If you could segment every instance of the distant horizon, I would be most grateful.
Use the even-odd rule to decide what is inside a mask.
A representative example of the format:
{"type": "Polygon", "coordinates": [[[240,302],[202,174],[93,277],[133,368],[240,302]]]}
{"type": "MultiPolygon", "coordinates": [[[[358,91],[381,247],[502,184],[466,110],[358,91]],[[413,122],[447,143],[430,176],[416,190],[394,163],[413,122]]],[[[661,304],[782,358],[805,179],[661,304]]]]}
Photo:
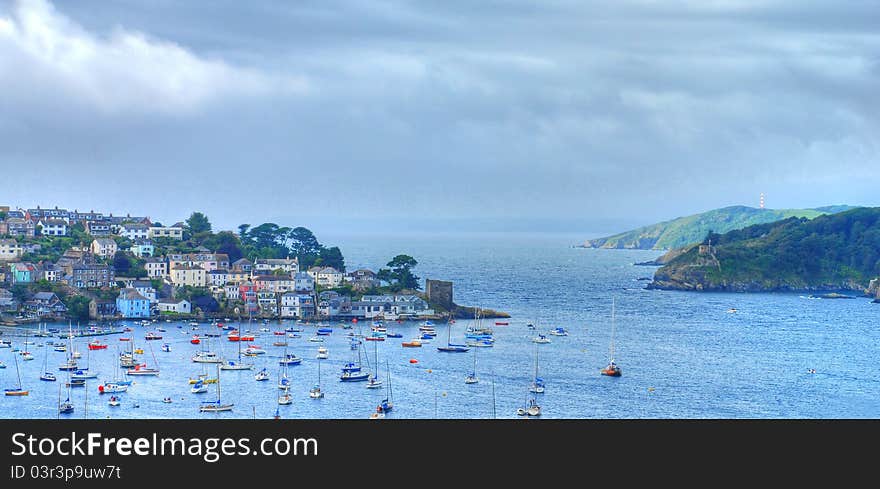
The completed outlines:
{"type": "Polygon", "coordinates": [[[756,204],[764,192],[768,207],[811,208],[835,201],[880,205],[880,129],[878,8],[865,1],[815,2],[588,0],[581,2],[416,2],[388,0],[377,6],[361,2],[207,2],[0,0],[0,71],[15,75],[0,77],[0,167],[7,182],[3,198],[12,202],[59,201],[81,208],[113,209],[177,220],[198,209],[224,228],[253,220],[296,222],[310,227],[347,228],[366,221],[379,228],[390,223],[407,228],[432,218],[470,228],[602,230],[637,226],[733,204],[756,204]]]}
{"type": "MultiPolygon", "coordinates": [[[[47,209],[57,208],[85,212],[98,212],[106,215],[148,217],[153,221],[168,225],[184,221],[194,212],[201,212],[206,215],[211,223],[213,232],[226,231],[237,232],[240,224],[258,225],[262,223],[275,223],[282,226],[302,226],[311,230],[319,236],[323,234],[336,235],[354,234],[365,235],[389,233],[390,234],[451,233],[523,233],[534,232],[538,233],[582,235],[587,239],[609,235],[679,218],[724,208],[741,206],[756,209],[760,207],[744,204],[730,204],[709,209],[696,210],[682,215],[670,216],[651,221],[630,219],[570,218],[537,218],[521,216],[491,217],[424,217],[418,218],[399,216],[370,218],[366,217],[325,216],[315,217],[276,216],[235,223],[220,219],[201,209],[194,209],[171,219],[165,219],[145,213],[102,209],[90,207],[70,207],[59,204],[46,205],[38,204],[26,206],[0,202],[0,205],[9,205],[12,210],[47,209]],[[406,228],[396,228],[393,223],[406,220],[406,228]]],[[[811,209],[835,206],[870,207],[875,206],[834,203],[802,208],[811,209]]],[[[802,209],[791,207],[764,207],[769,210],[802,209]]]]}

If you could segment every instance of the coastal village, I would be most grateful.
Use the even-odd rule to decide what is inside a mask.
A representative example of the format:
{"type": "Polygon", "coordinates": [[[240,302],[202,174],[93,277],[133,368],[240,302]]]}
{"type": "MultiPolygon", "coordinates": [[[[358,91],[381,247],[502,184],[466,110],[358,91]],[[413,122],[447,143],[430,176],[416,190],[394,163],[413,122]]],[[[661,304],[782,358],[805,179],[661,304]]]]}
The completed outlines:
{"type": "MultiPolygon", "coordinates": [[[[234,243],[213,248],[189,240],[197,232],[186,222],[164,225],[147,217],[65,209],[56,207],[23,209],[0,205],[0,317],[5,325],[63,319],[101,321],[162,317],[199,318],[242,316],[301,319],[430,319],[453,308],[451,282],[427,280],[424,294],[417,287],[390,287],[392,272],[361,269],[346,271],[337,247],[337,258],[324,260],[343,264],[336,267],[317,262],[305,267],[297,256],[266,258],[258,251],[251,256],[231,257],[224,247],[240,255],[234,243]]],[[[226,230],[226,238],[237,236],[226,230]]]]}

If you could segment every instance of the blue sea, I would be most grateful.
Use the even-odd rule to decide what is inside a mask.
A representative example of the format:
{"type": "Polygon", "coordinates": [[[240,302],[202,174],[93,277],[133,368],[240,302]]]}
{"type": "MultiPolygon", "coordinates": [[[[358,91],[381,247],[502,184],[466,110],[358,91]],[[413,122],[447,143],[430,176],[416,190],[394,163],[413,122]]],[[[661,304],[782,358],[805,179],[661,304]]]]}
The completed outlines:
{"type": "MultiPolygon", "coordinates": [[[[880,306],[865,299],[841,300],[812,299],[798,294],[740,294],[655,291],[643,289],[655,268],[633,265],[659,256],[658,252],[572,248],[584,235],[507,233],[394,234],[322,235],[321,241],[341,246],[349,268],[379,268],[398,253],[410,254],[420,262],[415,271],[421,278],[453,280],[456,303],[498,309],[512,314],[507,326],[495,326],[495,347],[462,353],[440,353],[435,348],[446,341],[446,325],[437,323],[438,338],[420,348],[402,348],[399,343],[417,336],[417,323],[389,325],[403,334],[403,338],[363,344],[372,366],[378,354],[379,378],[391,386],[395,407],[388,418],[516,418],[516,409],[525,403],[536,365],[547,391],[536,396],[545,418],[875,418],[880,416],[880,306]],[[612,300],[615,305],[615,358],[624,375],[614,379],[598,374],[609,358],[612,300]],[[550,336],[550,344],[534,344],[530,338],[559,326],[568,329],[569,337],[550,336]],[[463,380],[474,364],[474,352],[479,383],[467,386],[463,380]],[[526,329],[533,322],[538,331],[526,329]]],[[[215,385],[205,394],[192,394],[187,380],[203,372],[203,366],[189,360],[202,347],[189,344],[190,335],[212,328],[203,322],[195,332],[187,324],[159,323],[145,328],[127,320],[137,346],[146,348],[142,360],[161,369],[160,377],[135,378],[120,407],[110,407],[97,390],[97,383],[113,379],[118,336],[101,337],[111,348],[88,354],[84,339],[78,339],[76,349],[84,354],[80,362],[100,374],[84,388],[72,388],[73,418],[271,418],[277,411],[282,418],[367,418],[388,393],[387,389],[366,390],[364,383],[341,383],[338,379],[342,365],[352,359],[347,331],[333,323],[334,332],[322,343],[309,342],[316,326],[306,325],[301,338],[288,338],[289,350],[304,358],[302,365],[289,368],[295,402],[286,406],[277,406],[280,347],[271,346],[279,337],[262,332],[256,341],[268,354],[252,359],[258,368],[268,367],[272,378],[267,382],[255,382],[252,371],[224,371],[221,375],[221,400],[236,404],[232,413],[200,414],[199,401],[216,399],[215,385]],[[321,383],[327,397],[312,401],[307,392],[318,380],[317,347],[327,346],[331,358],[321,361],[321,383]],[[145,332],[165,327],[163,341],[143,341],[145,332]],[[159,350],[164,341],[172,345],[170,354],[159,350]]],[[[47,338],[31,338],[34,361],[18,362],[27,397],[0,397],[0,418],[56,418],[59,389],[67,374],[56,369],[66,355],[43,347],[47,338]],[[37,380],[45,360],[60,381],[53,383],[37,380]]],[[[16,372],[11,349],[0,349],[2,388],[16,385],[16,372]]],[[[238,345],[221,338],[210,345],[227,357],[236,355],[238,345]]],[[[463,342],[467,321],[459,320],[451,331],[453,342],[463,342]]],[[[288,327],[292,322],[255,324],[250,329],[288,327]]],[[[13,338],[14,346],[21,347],[23,338],[13,338]]],[[[215,366],[209,365],[206,371],[216,376],[215,366]]]]}

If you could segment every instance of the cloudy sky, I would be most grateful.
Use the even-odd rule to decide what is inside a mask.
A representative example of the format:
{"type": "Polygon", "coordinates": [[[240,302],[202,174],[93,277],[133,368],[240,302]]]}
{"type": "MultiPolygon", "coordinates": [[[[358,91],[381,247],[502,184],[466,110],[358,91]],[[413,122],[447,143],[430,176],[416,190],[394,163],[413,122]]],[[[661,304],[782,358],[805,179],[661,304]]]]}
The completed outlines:
{"type": "Polygon", "coordinates": [[[508,0],[198,1],[0,1],[0,164],[4,178],[0,204],[64,206],[150,215],[165,220],[181,219],[193,210],[204,210],[220,227],[267,220],[320,228],[319,222],[408,224],[427,218],[526,223],[537,228],[552,222],[579,231],[607,223],[641,224],[732,204],[757,205],[759,192],[766,192],[769,207],[804,207],[840,203],[880,206],[880,8],[876,1],[685,0],[529,1],[508,0]]]}

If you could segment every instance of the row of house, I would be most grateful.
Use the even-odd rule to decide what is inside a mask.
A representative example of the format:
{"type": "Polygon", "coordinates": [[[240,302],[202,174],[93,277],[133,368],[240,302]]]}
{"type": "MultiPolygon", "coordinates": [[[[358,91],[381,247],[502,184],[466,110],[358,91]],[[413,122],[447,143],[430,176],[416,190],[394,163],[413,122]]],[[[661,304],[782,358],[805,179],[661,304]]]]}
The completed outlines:
{"type": "Polygon", "coordinates": [[[123,236],[133,241],[161,238],[176,240],[183,240],[184,223],[180,222],[168,227],[155,224],[147,217],[106,215],[92,211],[86,212],[72,211],[57,208],[45,209],[38,207],[31,209],[19,209],[13,210],[6,206],[0,208],[0,212],[5,213],[5,219],[0,220],[0,234],[14,237],[55,236],[68,236],[72,225],[82,224],[86,233],[95,237],[123,236]]]}

